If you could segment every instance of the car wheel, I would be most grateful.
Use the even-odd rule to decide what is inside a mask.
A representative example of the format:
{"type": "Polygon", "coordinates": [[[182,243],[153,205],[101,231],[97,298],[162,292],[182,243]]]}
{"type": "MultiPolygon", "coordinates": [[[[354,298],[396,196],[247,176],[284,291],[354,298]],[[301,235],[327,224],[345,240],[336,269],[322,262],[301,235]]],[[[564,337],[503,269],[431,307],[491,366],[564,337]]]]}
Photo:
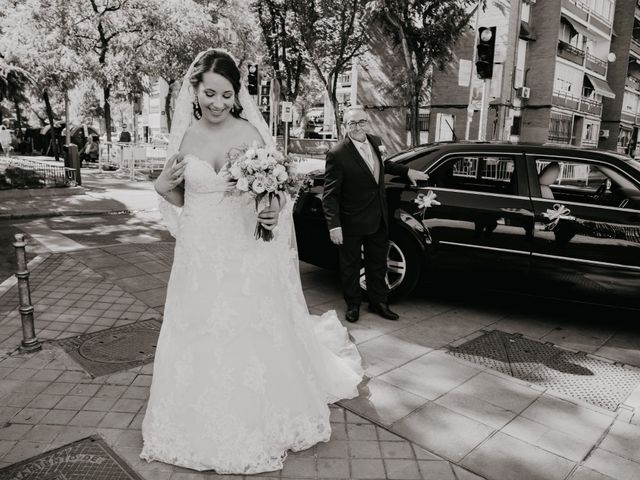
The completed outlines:
{"type": "MultiPolygon", "coordinates": [[[[387,256],[387,273],[386,280],[389,291],[389,300],[394,301],[404,297],[413,291],[417,284],[420,276],[420,250],[416,242],[409,235],[402,231],[392,232],[390,236],[389,248],[387,256]]],[[[361,265],[360,274],[360,286],[363,292],[363,297],[367,299],[366,288],[365,268],[361,265]]]]}

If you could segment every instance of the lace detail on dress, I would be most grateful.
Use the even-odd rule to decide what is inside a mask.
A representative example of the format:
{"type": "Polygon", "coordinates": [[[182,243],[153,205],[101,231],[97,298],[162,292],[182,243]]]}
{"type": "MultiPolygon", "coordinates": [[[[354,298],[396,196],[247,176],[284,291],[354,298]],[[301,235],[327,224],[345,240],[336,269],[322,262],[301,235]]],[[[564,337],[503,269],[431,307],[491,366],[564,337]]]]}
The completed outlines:
{"type": "Polygon", "coordinates": [[[156,460],[198,470],[215,470],[219,473],[251,474],[281,469],[288,450],[303,450],[330,437],[329,409],[326,403],[358,395],[357,386],[363,377],[360,356],[334,312],[328,312],[321,317],[309,315],[296,267],[297,255],[291,245],[292,209],[290,202],[282,211],[271,242],[255,241],[254,230],[257,217],[253,200],[247,195],[229,195],[227,180],[204,162],[192,157],[185,170],[185,204],[179,217],[173,268],[168,286],[164,318],[157,346],[150,397],[142,427],[144,446],[141,457],[149,461],[156,460]]]}

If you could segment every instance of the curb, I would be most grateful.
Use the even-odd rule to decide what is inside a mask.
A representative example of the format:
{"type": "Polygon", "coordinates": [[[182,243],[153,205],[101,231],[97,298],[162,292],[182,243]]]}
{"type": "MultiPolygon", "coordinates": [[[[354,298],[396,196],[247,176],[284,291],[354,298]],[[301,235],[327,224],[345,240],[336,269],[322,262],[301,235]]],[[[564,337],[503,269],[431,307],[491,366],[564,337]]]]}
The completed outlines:
{"type": "Polygon", "coordinates": [[[0,214],[0,221],[5,220],[12,220],[55,217],[62,216],[91,216],[115,214],[131,214],[143,211],[153,211],[151,210],[136,210],[122,209],[120,210],[72,210],[39,212],[19,213],[0,214]]]}

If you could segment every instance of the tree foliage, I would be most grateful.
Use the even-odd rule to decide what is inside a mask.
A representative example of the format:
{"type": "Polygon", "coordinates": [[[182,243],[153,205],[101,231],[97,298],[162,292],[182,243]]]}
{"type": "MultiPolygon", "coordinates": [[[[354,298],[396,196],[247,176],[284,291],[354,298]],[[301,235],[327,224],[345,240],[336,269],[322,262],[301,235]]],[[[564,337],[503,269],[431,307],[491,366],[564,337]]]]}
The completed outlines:
{"type": "Polygon", "coordinates": [[[469,8],[477,2],[471,0],[376,0],[369,6],[387,28],[392,37],[400,47],[405,67],[405,75],[404,88],[410,110],[412,147],[419,143],[419,128],[418,119],[421,93],[430,80],[429,74],[433,68],[441,69],[451,60],[455,43],[468,27],[473,11],[469,8]]]}
{"type": "Polygon", "coordinates": [[[290,0],[292,15],[292,31],[295,36],[306,61],[319,77],[331,102],[338,136],[341,137],[340,118],[336,93],[338,78],[350,65],[352,61],[364,52],[368,41],[366,22],[369,15],[366,0],[346,0],[339,2],[328,0],[290,0]]]}

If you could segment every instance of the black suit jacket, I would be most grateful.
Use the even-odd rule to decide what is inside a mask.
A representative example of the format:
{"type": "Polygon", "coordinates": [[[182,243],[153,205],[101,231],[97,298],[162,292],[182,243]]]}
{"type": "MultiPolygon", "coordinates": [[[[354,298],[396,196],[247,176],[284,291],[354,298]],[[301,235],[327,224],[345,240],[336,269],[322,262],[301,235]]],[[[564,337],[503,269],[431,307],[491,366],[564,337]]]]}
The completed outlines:
{"type": "Polygon", "coordinates": [[[341,227],[344,235],[366,235],[375,233],[378,229],[382,220],[388,225],[388,215],[384,179],[384,173],[396,175],[407,175],[408,166],[384,163],[379,150],[380,139],[372,135],[366,135],[373,148],[375,159],[380,162],[379,177],[377,182],[366,163],[351,140],[348,136],[336,144],[327,154],[324,181],[323,206],[326,219],[329,229],[341,227]]]}

